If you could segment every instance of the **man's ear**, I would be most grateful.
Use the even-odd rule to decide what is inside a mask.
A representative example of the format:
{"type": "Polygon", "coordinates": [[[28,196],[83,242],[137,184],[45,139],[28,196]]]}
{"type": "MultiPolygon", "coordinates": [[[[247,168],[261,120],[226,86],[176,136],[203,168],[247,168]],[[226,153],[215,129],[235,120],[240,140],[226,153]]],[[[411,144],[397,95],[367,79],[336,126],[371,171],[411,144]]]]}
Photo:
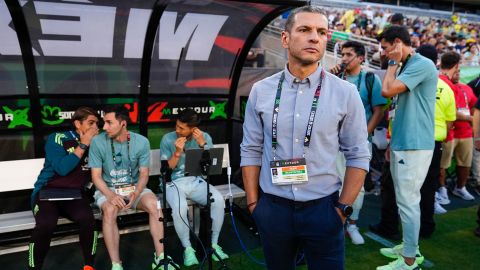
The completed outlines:
{"type": "Polygon", "coordinates": [[[82,123],[78,120],[75,120],[74,123],[75,128],[78,129],[80,128],[81,124],[82,123]]]}
{"type": "Polygon", "coordinates": [[[289,35],[291,35],[286,31],[282,31],[281,36],[282,47],[286,49],[288,48],[289,35]]]}

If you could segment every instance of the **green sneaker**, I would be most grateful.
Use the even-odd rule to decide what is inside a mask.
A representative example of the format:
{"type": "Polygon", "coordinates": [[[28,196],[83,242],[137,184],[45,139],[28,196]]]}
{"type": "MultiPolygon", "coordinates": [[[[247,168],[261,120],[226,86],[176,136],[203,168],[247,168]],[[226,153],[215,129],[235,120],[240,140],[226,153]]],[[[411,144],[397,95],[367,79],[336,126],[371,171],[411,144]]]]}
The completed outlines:
{"type": "Polygon", "coordinates": [[[113,263],[112,261],[112,270],[123,270],[122,264],[120,263],[113,263]]]}
{"type": "MultiPolygon", "coordinates": [[[[404,245],[403,246],[403,243],[391,248],[381,248],[380,251],[381,254],[389,258],[394,259],[402,258],[402,253],[404,245]]],[[[422,256],[420,252],[417,248],[415,263],[419,265],[423,263],[424,259],[425,259],[423,255],[422,256]]]]}
{"type": "Polygon", "coordinates": [[[402,256],[396,260],[392,262],[387,265],[377,267],[376,270],[421,270],[421,269],[416,262],[410,266],[406,264],[402,256]]]}
{"type": "MultiPolygon", "coordinates": [[[[223,260],[227,259],[230,257],[225,253],[224,253],[221,247],[217,244],[212,244],[212,247],[217,255],[223,260]]],[[[215,254],[212,254],[212,258],[213,260],[218,262],[219,260],[215,254]]]]}
{"type": "MultiPolygon", "coordinates": [[[[163,267],[164,259],[164,255],[163,251],[160,255],[161,256],[156,256],[156,254],[154,251],[154,260],[152,263],[152,270],[156,270],[154,269],[160,270],[164,270],[164,265],[163,267]],[[162,265],[161,266],[157,268],[158,265],[162,265]]],[[[171,263],[180,268],[173,260],[170,256],[167,257],[170,259],[171,263]]],[[[171,265],[169,263],[168,268],[168,270],[175,270],[175,268],[171,265]]]]}
{"type": "Polygon", "coordinates": [[[190,246],[190,247],[185,248],[183,256],[184,258],[184,265],[187,266],[195,265],[199,264],[199,262],[195,254],[196,251],[190,246]]]}

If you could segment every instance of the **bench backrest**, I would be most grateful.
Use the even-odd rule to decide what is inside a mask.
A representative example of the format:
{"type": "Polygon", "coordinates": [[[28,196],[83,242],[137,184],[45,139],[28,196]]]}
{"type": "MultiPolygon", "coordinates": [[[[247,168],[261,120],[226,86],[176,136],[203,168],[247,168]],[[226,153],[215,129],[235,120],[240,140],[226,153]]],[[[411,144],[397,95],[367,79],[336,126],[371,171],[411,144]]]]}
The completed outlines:
{"type": "MultiPolygon", "coordinates": [[[[4,192],[21,190],[32,189],[35,182],[44,164],[44,158],[39,158],[37,159],[30,159],[7,161],[0,162],[0,192],[4,192]]],[[[160,149],[152,149],[150,152],[150,175],[160,175],[160,149]]],[[[224,154],[222,166],[225,169],[229,164],[229,157],[228,144],[215,144],[214,147],[220,147],[224,148],[224,154]]]]}

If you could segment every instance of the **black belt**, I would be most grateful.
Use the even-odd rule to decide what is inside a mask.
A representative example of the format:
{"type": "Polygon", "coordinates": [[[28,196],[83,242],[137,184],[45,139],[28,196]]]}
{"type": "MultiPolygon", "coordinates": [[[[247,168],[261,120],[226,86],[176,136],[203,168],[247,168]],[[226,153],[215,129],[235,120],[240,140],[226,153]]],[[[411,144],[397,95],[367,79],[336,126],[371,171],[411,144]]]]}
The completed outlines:
{"type": "Polygon", "coordinates": [[[285,198],[270,194],[266,193],[262,194],[265,196],[275,203],[282,204],[287,206],[291,206],[297,208],[302,208],[314,205],[320,204],[322,201],[334,199],[334,200],[338,200],[339,194],[338,196],[338,192],[334,192],[328,196],[312,200],[306,201],[296,201],[285,198]]]}

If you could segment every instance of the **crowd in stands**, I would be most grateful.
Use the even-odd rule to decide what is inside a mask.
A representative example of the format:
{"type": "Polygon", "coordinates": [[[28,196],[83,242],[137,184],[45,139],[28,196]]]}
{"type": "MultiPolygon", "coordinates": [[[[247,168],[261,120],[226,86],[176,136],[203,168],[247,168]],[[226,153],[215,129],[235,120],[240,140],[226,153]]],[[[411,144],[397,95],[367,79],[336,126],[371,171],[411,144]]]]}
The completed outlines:
{"type": "Polygon", "coordinates": [[[365,9],[341,10],[335,10],[327,11],[330,28],[334,30],[374,39],[388,26],[392,24],[398,24],[405,25],[408,29],[411,39],[413,48],[417,48],[424,44],[430,44],[436,47],[439,57],[444,53],[450,51],[454,51],[462,55],[463,65],[477,66],[480,65],[480,49],[478,44],[480,39],[480,22],[468,22],[457,14],[453,14],[449,20],[429,17],[419,17],[405,16],[399,13],[393,13],[388,9],[373,8],[369,5],[365,9]]]}

